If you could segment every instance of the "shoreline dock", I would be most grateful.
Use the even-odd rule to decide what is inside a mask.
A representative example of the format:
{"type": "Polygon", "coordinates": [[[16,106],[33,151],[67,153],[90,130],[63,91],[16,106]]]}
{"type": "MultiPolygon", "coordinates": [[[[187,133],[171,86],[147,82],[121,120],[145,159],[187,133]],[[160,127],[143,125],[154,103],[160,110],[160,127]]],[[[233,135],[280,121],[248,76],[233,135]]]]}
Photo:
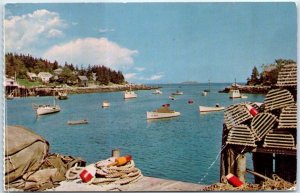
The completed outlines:
{"type": "MultiPolygon", "coordinates": [[[[130,184],[122,185],[115,188],[114,190],[125,191],[203,191],[203,189],[207,186],[203,185],[185,182],[159,178],[143,176],[141,179],[134,183],[130,184]]],[[[114,188],[113,186],[107,187],[100,186],[96,185],[90,185],[82,183],[78,183],[74,181],[63,181],[60,186],[45,191],[110,191],[104,188],[114,188]]]]}

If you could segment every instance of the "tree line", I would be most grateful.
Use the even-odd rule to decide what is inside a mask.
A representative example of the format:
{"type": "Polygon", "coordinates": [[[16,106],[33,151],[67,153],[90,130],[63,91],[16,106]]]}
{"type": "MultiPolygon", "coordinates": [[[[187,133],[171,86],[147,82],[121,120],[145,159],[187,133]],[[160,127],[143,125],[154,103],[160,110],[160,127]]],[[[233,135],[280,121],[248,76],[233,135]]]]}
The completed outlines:
{"type": "Polygon", "coordinates": [[[109,68],[103,65],[92,65],[94,66],[89,65],[87,68],[75,66],[71,63],[69,65],[66,61],[64,65],[59,65],[57,61],[51,62],[45,59],[40,58],[36,58],[28,54],[28,55],[13,53],[6,53],[5,56],[5,73],[7,77],[12,77],[16,75],[18,79],[29,79],[26,72],[31,72],[37,74],[40,72],[48,72],[54,75],[54,70],[55,70],[61,67],[62,71],[55,80],[53,77],[50,81],[61,83],[72,84],[77,81],[78,76],[87,76],[88,80],[93,80],[94,74],[96,78],[96,81],[100,84],[108,85],[109,83],[122,84],[126,81],[121,71],[116,71],[109,68]]]}
{"type": "Polygon", "coordinates": [[[256,66],[252,69],[252,73],[250,77],[248,78],[247,79],[247,85],[254,85],[271,86],[276,84],[277,82],[278,75],[282,67],[287,64],[296,63],[296,62],[290,59],[276,59],[274,63],[265,65],[266,64],[262,64],[261,66],[262,72],[259,72],[256,66]]]}

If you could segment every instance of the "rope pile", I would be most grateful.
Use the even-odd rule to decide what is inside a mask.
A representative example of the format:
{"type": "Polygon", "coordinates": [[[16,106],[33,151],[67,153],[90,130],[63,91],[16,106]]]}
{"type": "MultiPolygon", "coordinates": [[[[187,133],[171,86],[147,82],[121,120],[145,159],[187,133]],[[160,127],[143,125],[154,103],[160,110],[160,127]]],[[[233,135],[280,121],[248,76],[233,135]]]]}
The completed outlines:
{"type": "MultiPolygon", "coordinates": [[[[133,160],[131,160],[124,165],[122,166],[109,166],[110,164],[114,162],[114,158],[108,158],[108,159],[100,161],[96,162],[98,163],[93,164],[96,169],[96,173],[95,178],[86,184],[90,184],[102,186],[109,186],[115,189],[122,185],[134,183],[135,182],[142,178],[143,175],[139,169],[135,167],[135,164],[133,160]]],[[[80,178],[79,174],[83,171],[84,167],[80,167],[74,166],[67,171],[66,176],[67,180],[71,180],[80,179],[80,178]]]]}
{"type": "Polygon", "coordinates": [[[272,179],[268,180],[269,179],[265,180],[262,184],[255,184],[245,183],[241,186],[237,187],[235,187],[228,183],[228,182],[225,176],[222,176],[221,181],[223,183],[218,183],[205,187],[203,191],[248,191],[275,190],[294,190],[296,186],[296,181],[294,184],[286,181],[281,178],[275,174],[273,174],[272,179]]]}

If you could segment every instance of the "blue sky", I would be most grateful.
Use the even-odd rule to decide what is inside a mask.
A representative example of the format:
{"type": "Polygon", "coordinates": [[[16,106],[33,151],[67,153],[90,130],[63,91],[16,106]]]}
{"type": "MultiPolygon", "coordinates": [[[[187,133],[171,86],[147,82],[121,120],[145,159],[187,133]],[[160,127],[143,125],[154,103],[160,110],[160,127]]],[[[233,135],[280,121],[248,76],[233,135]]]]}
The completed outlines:
{"type": "Polygon", "coordinates": [[[196,81],[206,83],[209,79],[213,82],[233,82],[235,78],[239,82],[245,82],[250,75],[253,67],[274,63],[275,59],[297,59],[297,22],[296,7],[294,3],[200,3],[167,3],[50,3],[46,4],[36,3],[27,3],[5,4],[5,52],[28,53],[36,57],[41,57],[52,61],[56,60],[61,64],[68,62],[79,66],[84,66],[97,64],[104,65],[116,70],[121,70],[129,82],[140,83],[176,83],[186,81],[196,81]]]}

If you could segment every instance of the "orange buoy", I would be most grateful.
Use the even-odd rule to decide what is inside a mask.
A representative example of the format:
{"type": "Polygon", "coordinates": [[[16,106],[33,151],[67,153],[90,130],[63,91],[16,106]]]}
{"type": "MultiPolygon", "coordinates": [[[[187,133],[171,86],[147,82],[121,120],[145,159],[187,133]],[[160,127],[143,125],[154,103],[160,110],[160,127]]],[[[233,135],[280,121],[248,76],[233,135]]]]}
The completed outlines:
{"type": "Polygon", "coordinates": [[[115,166],[120,166],[124,165],[130,161],[132,160],[132,156],[131,155],[127,155],[125,156],[124,156],[116,158],[114,163],[107,165],[109,166],[113,166],[117,165],[115,166]]]}

